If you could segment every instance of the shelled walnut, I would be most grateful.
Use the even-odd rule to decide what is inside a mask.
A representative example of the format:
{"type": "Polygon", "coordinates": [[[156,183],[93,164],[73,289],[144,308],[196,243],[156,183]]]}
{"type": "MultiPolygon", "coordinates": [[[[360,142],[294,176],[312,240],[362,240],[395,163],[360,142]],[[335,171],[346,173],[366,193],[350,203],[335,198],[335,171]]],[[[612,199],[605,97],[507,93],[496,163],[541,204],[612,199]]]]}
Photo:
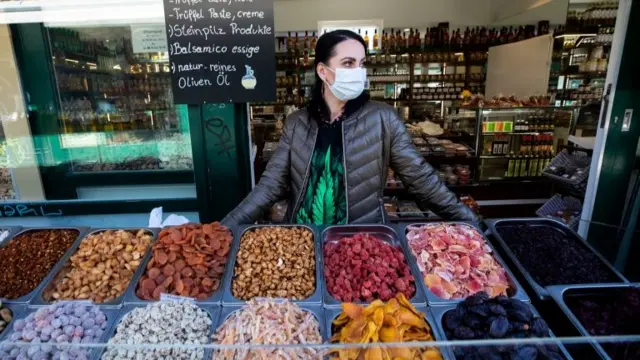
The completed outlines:
{"type": "Polygon", "coordinates": [[[247,231],[242,237],[234,271],[234,280],[232,284],[232,292],[235,297],[244,300],[249,300],[255,297],[277,297],[301,300],[310,297],[315,290],[315,259],[314,238],[312,232],[305,228],[299,227],[272,227],[259,228],[247,231]]]}
{"type": "Polygon", "coordinates": [[[124,293],[143,258],[153,239],[152,234],[148,231],[141,229],[136,232],[121,230],[109,230],[89,235],[82,241],[77,250],[71,257],[69,261],[57,275],[51,285],[45,290],[43,297],[45,301],[49,301],[69,299],[89,299],[95,303],[103,303],[113,300],[124,293]]]}

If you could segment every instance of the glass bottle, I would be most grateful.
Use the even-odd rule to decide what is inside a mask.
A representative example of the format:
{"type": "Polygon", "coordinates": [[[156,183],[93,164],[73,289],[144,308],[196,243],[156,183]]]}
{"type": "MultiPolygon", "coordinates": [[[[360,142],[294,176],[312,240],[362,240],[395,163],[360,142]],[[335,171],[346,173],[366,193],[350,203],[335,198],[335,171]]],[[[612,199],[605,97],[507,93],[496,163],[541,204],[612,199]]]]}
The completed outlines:
{"type": "Polygon", "coordinates": [[[375,50],[379,50],[380,48],[380,41],[379,36],[377,30],[377,29],[374,30],[373,43],[373,49],[375,50]]]}

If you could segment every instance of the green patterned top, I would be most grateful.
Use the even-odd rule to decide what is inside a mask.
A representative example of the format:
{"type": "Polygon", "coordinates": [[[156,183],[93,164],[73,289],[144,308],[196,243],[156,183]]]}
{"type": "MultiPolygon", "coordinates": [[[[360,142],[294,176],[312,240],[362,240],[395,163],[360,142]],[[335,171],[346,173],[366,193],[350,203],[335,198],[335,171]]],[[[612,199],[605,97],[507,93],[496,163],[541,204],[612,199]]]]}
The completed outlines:
{"type": "Polygon", "coordinates": [[[346,198],[343,159],[342,128],[343,117],[330,124],[324,122],[320,123],[316,142],[310,166],[311,167],[306,191],[300,208],[295,217],[295,223],[304,224],[330,225],[343,224],[347,223],[346,208],[346,198]]]}

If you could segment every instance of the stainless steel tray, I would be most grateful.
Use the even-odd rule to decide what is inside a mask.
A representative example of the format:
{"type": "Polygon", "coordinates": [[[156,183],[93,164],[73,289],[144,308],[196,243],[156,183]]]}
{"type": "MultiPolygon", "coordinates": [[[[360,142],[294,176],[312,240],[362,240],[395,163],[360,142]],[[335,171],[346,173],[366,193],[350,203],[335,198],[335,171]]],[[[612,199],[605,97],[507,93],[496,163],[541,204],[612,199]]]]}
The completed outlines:
{"type": "MultiPolygon", "coordinates": [[[[576,296],[587,295],[596,295],[606,290],[616,290],[629,288],[629,284],[590,284],[586,285],[567,285],[549,286],[547,289],[551,296],[582,336],[592,336],[584,327],[580,321],[566,303],[564,299],[567,292],[575,293],[576,296]]],[[[611,360],[611,358],[598,342],[594,341],[588,341],[601,359],[611,360]]]]}
{"type": "Polygon", "coordinates": [[[144,228],[103,228],[99,229],[92,229],[83,236],[81,241],[77,242],[65,262],[60,263],[50,272],[53,274],[32,299],[29,305],[47,305],[56,301],[46,301],[43,296],[45,291],[50,287],[54,285],[60,272],[64,270],[68,266],[70,258],[74,254],[75,254],[81,244],[88,236],[111,230],[113,231],[122,230],[133,232],[135,233],[140,230],[144,230],[152,236],[152,242],[145,252],[138,266],[124,292],[114,300],[95,305],[109,305],[118,306],[122,305],[125,297],[131,287],[136,285],[138,280],[142,275],[145,269],[143,262],[147,254],[155,243],[157,239],[158,231],[157,229],[144,228]]]}
{"type": "Polygon", "coordinates": [[[406,248],[406,252],[410,260],[410,265],[414,267],[414,273],[418,275],[419,283],[426,295],[427,301],[429,306],[440,305],[448,305],[455,304],[464,300],[464,298],[447,300],[440,297],[431,292],[424,282],[423,276],[418,266],[416,257],[414,256],[406,238],[407,228],[411,226],[433,225],[441,223],[470,226],[477,230],[483,237],[486,244],[491,248],[492,254],[496,261],[504,268],[510,288],[506,291],[509,297],[518,299],[527,302],[531,302],[526,293],[514,275],[507,266],[499,254],[493,246],[483,234],[476,223],[472,222],[453,222],[437,222],[402,224],[397,224],[398,233],[402,235],[403,241],[401,242],[406,248]]]}
{"type": "MultiPolygon", "coordinates": [[[[416,310],[425,313],[425,319],[429,325],[433,336],[436,341],[442,341],[446,340],[444,333],[441,332],[433,313],[429,310],[432,309],[425,306],[416,306],[416,310]]],[[[343,311],[338,308],[333,308],[331,309],[326,309],[325,314],[327,334],[327,342],[330,343],[330,339],[333,334],[332,321],[343,311]]],[[[451,360],[455,359],[450,346],[449,346],[439,348],[444,360],[451,360]]],[[[408,346],[412,342],[407,342],[408,346]]]]}
{"type": "Polygon", "coordinates": [[[0,342],[7,334],[12,331],[13,324],[14,320],[20,318],[23,311],[27,308],[27,304],[8,303],[4,303],[2,307],[10,309],[12,312],[13,320],[7,324],[4,330],[0,332],[0,342]]]}
{"type": "MultiPolygon", "coordinates": [[[[107,325],[100,339],[99,343],[105,343],[108,338],[110,332],[116,320],[116,317],[119,311],[118,307],[110,306],[105,306],[95,305],[106,315],[107,319],[107,325]]],[[[14,318],[14,320],[19,319],[24,319],[30,314],[45,306],[29,306],[24,309],[20,314],[19,318],[14,318]]],[[[89,350],[89,359],[93,359],[100,350],[99,348],[94,348],[89,350]]],[[[11,335],[12,331],[6,332],[5,337],[1,340],[6,340],[11,335]]]]}
{"type": "Polygon", "coordinates": [[[20,226],[7,226],[5,227],[0,227],[0,232],[3,231],[3,230],[8,232],[8,234],[6,238],[2,241],[0,241],[1,242],[3,242],[11,238],[20,231],[22,230],[22,227],[20,226]]]}
{"type": "MultiPolygon", "coordinates": [[[[311,312],[315,317],[318,322],[320,329],[320,333],[325,344],[328,340],[328,331],[325,326],[325,309],[320,305],[316,304],[298,303],[297,305],[303,310],[311,312]]],[[[231,314],[241,309],[242,309],[242,305],[237,305],[233,306],[223,306],[218,320],[212,330],[212,334],[216,331],[231,314]]]]}
{"type": "Polygon", "coordinates": [[[234,273],[235,269],[236,258],[238,253],[241,239],[246,232],[254,229],[266,227],[302,227],[311,231],[314,237],[316,275],[315,273],[316,288],[313,294],[306,299],[300,300],[292,300],[292,302],[300,304],[322,304],[322,299],[323,269],[320,256],[322,249],[320,242],[320,238],[317,230],[309,225],[240,225],[235,234],[234,241],[226,267],[224,287],[224,294],[222,300],[224,306],[235,306],[244,304],[246,302],[233,296],[231,286],[235,277],[234,273]]]}
{"type": "MultiPolygon", "coordinates": [[[[115,316],[111,327],[104,338],[104,342],[107,343],[116,333],[118,324],[123,317],[131,311],[137,308],[145,307],[156,302],[151,302],[147,303],[143,303],[129,304],[122,306],[115,316]]],[[[208,313],[212,321],[212,326],[210,329],[208,336],[209,342],[211,339],[211,335],[213,330],[213,326],[217,323],[221,311],[220,305],[212,304],[203,304],[193,303],[208,313]]],[[[108,345],[103,348],[97,349],[92,359],[99,360],[108,349],[108,345]]],[[[205,360],[211,358],[211,349],[205,349],[204,358],[205,360]]]]}
{"type": "MultiPolygon", "coordinates": [[[[416,276],[414,269],[410,264],[410,257],[406,250],[402,245],[397,234],[393,228],[385,225],[340,225],[336,226],[328,226],[322,233],[322,245],[319,260],[322,265],[323,293],[323,303],[326,308],[330,308],[335,307],[339,308],[342,302],[333,297],[329,292],[324,274],[324,266],[325,262],[324,255],[324,244],[330,242],[336,242],[342,237],[365,233],[373,235],[379,239],[399,248],[402,252],[406,262],[414,278],[416,291],[410,302],[416,305],[426,305],[426,299],[421,286],[417,283],[422,281],[420,276],[416,276]]],[[[365,304],[367,302],[357,301],[358,304],[365,304]]]]}
{"type": "MultiPolygon", "coordinates": [[[[500,226],[519,225],[527,224],[541,226],[548,226],[563,232],[567,236],[574,239],[577,243],[581,244],[588,250],[594,253],[611,272],[620,279],[620,283],[614,284],[628,283],[628,280],[621,275],[607,260],[585,241],[574,231],[562,223],[556,220],[544,218],[522,218],[518,219],[509,219],[487,220],[485,222],[490,233],[505,254],[515,267],[539,300],[550,300],[551,296],[546,288],[538,283],[529,272],[522,264],[504,240],[500,235],[497,230],[500,226]]],[[[561,284],[567,286],[570,285],[578,285],[576,284],[561,284]]],[[[551,284],[551,286],[560,284],[551,284]]]]}
{"type": "MultiPolygon", "coordinates": [[[[124,298],[124,305],[133,304],[146,304],[156,302],[151,300],[143,300],[137,296],[136,291],[141,278],[147,272],[147,266],[153,255],[153,245],[147,252],[139,268],[140,272],[136,272],[127,291],[126,292],[124,298]]],[[[215,291],[206,300],[196,300],[195,303],[199,305],[207,304],[220,305],[223,296],[224,290],[225,279],[231,258],[232,254],[233,244],[231,244],[231,247],[227,255],[227,260],[222,278],[220,280],[219,288],[215,291]]],[[[150,228],[156,232],[156,240],[159,240],[159,235],[162,229],[154,228],[150,228]]],[[[229,229],[234,237],[235,234],[234,229],[229,229]]],[[[154,241],[154,246],[156,242],[154,241]]]]}
{"type": "Polygon", "coordinates": [[[39,285],[34,288],[31,292],[16,299],[8,299],[0,297],[3,303],[29,303],[34,296],[39,293],[44,284],[49,282],[54,269],[66,262],[73,252],[75,248],[89,229],[88,227],[36,227],[34,228],[23,228],[0,243],[0,247],[5,245],[15,237],[30,231],[49,230],[74,230],[78,231],[77,237],[64,254],[50,270],[48,274],[42,279],[39,285]]]}
{"type": "MultiPolygon", "coordinates": [[[[455,309],[457,305],[449,305],[443,306],[430,307],[436,320],[437,326],[442,336],[443,340],[449,340],[446,336],[446,332],[442,323],[444,314],[451,310],[455,309]]],[[[556,343],[567,360],[571,360],[573,359],[567,350],[561,342],[562,341],[557,341],[556,343]]],[[[533,305],[529,303],[526,303],[530,306],[533,313],[535,317],[541,317],[533,305]]],[[[549,330],[549,338],[555,338],[555,336],[551,330],[549,330]]],[[[450,349],[453,359],[456,359],[452,347],[450,349]]]]}

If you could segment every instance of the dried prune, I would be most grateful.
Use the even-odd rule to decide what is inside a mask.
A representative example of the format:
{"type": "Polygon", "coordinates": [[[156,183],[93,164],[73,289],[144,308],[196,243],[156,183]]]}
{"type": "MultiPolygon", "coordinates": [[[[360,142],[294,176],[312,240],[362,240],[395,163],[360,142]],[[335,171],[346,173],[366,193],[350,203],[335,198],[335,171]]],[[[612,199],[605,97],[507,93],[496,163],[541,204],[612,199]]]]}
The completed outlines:
{"type": "Polygon", "coordinates": [[[498,304],[494,304],[489,307],[489,310],[494,314],[498,315],[507,316],[507,313],[503,306],[502,306],[498,304]]]}
{"type": "Polygon", "coordinates": [[[517,360],[536,360],[538,356],[538,352],[535,347],[531,346],[524,346],[522,347],[516,348],[513,354],[512,355],[512,359],[517,360]]]}
{"type": "Polygon", "coordinates": [[[465,326],[458,326],[454,331],[454,336],[458,339],[463,339],[461,340],[469,339],[473,339],[475,336],[473,330],[465,326]]]}
{"type": "Polygon", "coordinates": [[[536,336],[540,337],[546,335],[544,334],[548,334],[549,330],[548,326],[545,321],[541,318],[535,318],[532,323],[531,330],[536,336]]]}
{"type": "MultiPolygon", "coordinates": [[[[635,335],[640,334],[640,288],[635,288],[613,290],[611,289],[601,294],[585,295],[577,297],[571,296],[566,297],[565,301],[570,309],[590,334],[594,336],[629,335],[635,335]]],[[[617,343],[601,343],[602,346],[612,359],[616,360],[640,358],[640,342],[619,342],[617,343]]]]}
{"type": "Polygon", "coordinates": [[[477,316],[472,314],[468,314],[463,320],[464,324],[469,327],[473,329],[477,329],[481,327],[483,325],[483,321],[477,316]]]}
{"type": "Polygon", "coordinates": [[[510,319],[521,322],[526,323],[530,322],[532,320],[532,316],[533,316],[531,312],[525,312],[517,310],[508,310],[507,313],[510,319]]]}
{"type": "Polygon", "coordinates": [[[480,305],[469,307],[469,312],[478,316],[483,317],[488,317],[490,312],[489,307],[487,304],[480,304],[480,305]]]}
{"type": "Polygon", "coordinates": [[[550,226],[512,225],[508,226],[498,226],[496,230],[523,266],[531,275],[538,284],[545,286],[556,284],[572,284],[622,282],[600,259],[597,255],[577,240],[550,226]]]}
{"type": "Polygon", "coordinates": [[[454,311],[450,311],[446,313],[445,314],[443,318],[443,323],[446,329],[454,329],[460,326],[460,322],[459,318],[454,311]]]}
{"type": "Polygon", "coordinates": [[[509,323],[508,319],[502,316],[501,316],[494,320],[491,324],[489,330],[489,335],[494,338],[503,338],[507,333],[509,329],[509,323]]]}
{"type": "MultiPolygon", "coordinates": [[[[448,340],[455,340],[522,338],[549,337],[549,332],[546,322],[533,314],[531,305],[515,299],[509,299],[502,297],[487,299],[483,293],[479,298],[458,303],[455,310],[450,310],[443,315],[443,326],[448,340]]],[[[558,353],[558,348],[552,345],[542,344],[540,349],[533,346],[519,346],[515,348],[511,346],[476,346],[454,347],[454,353],[457,359],[541,359],[563,359],[558,353]]]]}

